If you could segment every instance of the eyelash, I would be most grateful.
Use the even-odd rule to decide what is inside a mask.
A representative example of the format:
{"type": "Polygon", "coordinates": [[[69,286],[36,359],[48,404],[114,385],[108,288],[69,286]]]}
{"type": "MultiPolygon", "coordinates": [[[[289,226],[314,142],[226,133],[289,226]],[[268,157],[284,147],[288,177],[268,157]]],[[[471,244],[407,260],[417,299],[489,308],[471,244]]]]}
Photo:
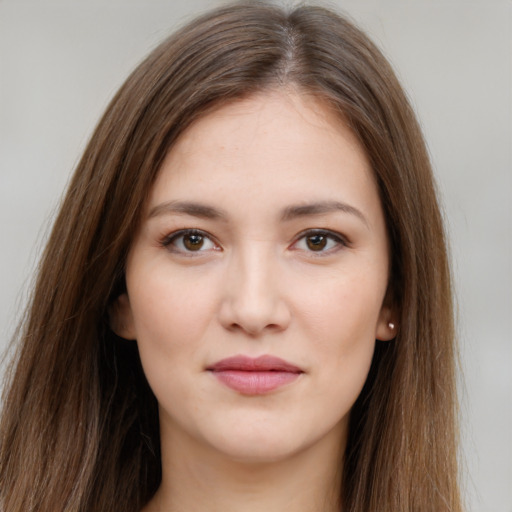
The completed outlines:
{"type": "Polygon", "coordinates": [[[307,244],[308,237],[322,237],[328,244],[329,241],[334,242],[334,246],[327,249],[319,251],[315,251],[311,249],[303,249],[308,252],[309,252],[318,257],[325,256],[349,246],[347,239],[340,234],[336,232],[324,229],[309,229],[302,232],[297,236],[295,241],[291,246],[296,246],[301,241],[307,244]]]}
{"type": "MultiPolygon", "coordinates": [[[[167,236],[161,241],[161,245],[173,252],[186,255],[191,256],[212,250],[218,251],[223,250],[213,237],[206,232],[196,229],[183,229],[172,233],[167,236]],[[201,245],[197,251],[191,250],[185,247],[177,248],[177,243],[181,238],[181,244],[183,245],[187,236],[191,237],[196,236],[201,238],[201,245]],[[201,250],[205,240],[214,245],[214,248],[210,248],[201,250]]],[[[312,254],[318,257],[328,255],[350,245],[344,236],[332,231],[323,229],[309,229],[300,233],[295,239],[291,246],[295,250],[303,250],[312,254]],[[324,241],[327,246],[329,241],[334,243],[334,246],[324,250],[325,244],[318,252],[310,248],[300,249],[296,247],[301,241],[308,245],[308,237],[321,237],[320,244],[324,241]]]]}
{"type": "Polygon", "coordinates": [[[197,253],[206,252],[203,250],[194,251],[186,248],[177,248],[176,245],[178,240],[182,239],[182,244],[183,244],[186,236],[192,237],[193,236],[201,237],[202,241],[206,240],[215,245],[215,250],[221,250],[219,244],[214,240],[212,236],[202,230],[194,229],[184,229],[174,232],[167,236],[162,240],[161,245],[167,248],[171,251],[189,256],[193,256],[197,253]]]}

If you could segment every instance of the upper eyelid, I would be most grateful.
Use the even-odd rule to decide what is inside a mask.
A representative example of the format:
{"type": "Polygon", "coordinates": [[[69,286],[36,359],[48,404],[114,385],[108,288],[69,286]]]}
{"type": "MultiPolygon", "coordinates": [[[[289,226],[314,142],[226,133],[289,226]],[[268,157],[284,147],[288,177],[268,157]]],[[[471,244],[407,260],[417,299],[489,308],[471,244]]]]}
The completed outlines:
{"type": "MultiPolygon", "coordinates": [[[[291,243],[293,245],[305,237],[318,234],[327,236],[345,246],[350,245],[350,241],[342,234],[336,231],[324,228],[308,228],[298,233],[292,238],[291,243]]],[[[220,247],[221,245],[215,236],[201,229],[195,228],[186,228],[182,229],[179,229],[161,238],[161,244],[165,246],[170,245],[172,241],[182,236],[189,234],[198,234],[207,238],[220,247]]]]}
{"type": "Polygon", "coordinates": [[[296,236],[289,247],[293,251],[301,251],[309,257],[316,258],[325,258],[336,254],[352,246],[346,237],[340,233],[331,230],[319,228],[312,228],[304,231],[296,236]],[[332,240],[335,245],[329,248],[316,251],[311,249],[298,247],[298,243],[305,243],[303,240],[309,236],[313,236],[316,235],[324,235],[332,240]]]}
{"type": "Polygon", "coordinates": [[[186,228],[184,229],[180,229],[164,236],[161,240],[161,245],[167,246],[171,244],[173,240],[177,239],[181,236],[184,236],[188,234],[197,234],[209,239],[216,245],[220,246],[219,242],[218,242],[214,236],[207,232],[203,230],[195,228],[186,228]]]}
{"type": "Polygon", "coordinates": [[[328,236],[346,245],[350,243],[346,236],[338,232],[329,229],[321,228],[311,228],[304,230],[294,236],[293,243],[309,235],[313,235],[317,234],[324,235],[328,236]]]}

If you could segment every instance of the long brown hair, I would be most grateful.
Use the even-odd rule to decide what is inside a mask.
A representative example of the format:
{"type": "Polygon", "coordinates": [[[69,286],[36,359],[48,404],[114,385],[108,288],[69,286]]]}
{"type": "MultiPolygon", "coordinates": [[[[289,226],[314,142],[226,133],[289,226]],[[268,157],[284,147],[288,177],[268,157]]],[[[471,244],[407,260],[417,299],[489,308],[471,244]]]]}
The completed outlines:
{"type": "Polygon", "coordinates": [[[443,228],[427,152],[416,118],[389,64],[368,38],[343,17],[321,7],[304,6],[288,11],[265,3],[253,2],[223,6],[195,20],[157,47],[126,81],[105,112],[74,174],[39,266],[37,283],[20,332],[18,353],[6,388],[0,428],[0,507],[6,511],[140,511],[159,487],[161,475],[157,404],[141,369],[136,343],[118,339],[109,328],[108,307],[124,289],[123,265],[146,198],[165,155],[185,128],[210,109],[253,93],[290,84],[327,101],[350,125],[370,159],[381,196],[390,240],[392,265],[388,297],[398,312],[399,333],[393,342],[377,342],[373,363],[365,387],[353,408],[340,488],[342,510],[353,512],[459,512],[461,508],[457,481],[454,340],[450,279],[443,228]]]}

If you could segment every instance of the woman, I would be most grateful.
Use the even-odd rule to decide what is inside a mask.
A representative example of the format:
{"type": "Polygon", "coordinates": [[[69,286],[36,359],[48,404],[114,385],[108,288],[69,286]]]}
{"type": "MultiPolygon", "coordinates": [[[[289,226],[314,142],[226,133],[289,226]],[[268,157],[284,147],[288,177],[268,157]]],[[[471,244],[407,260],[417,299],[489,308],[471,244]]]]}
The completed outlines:
{"type": "Polygon", "coordinates": [[[76,171],[43,256],[34,295],[20,334],[20,349],[6,394],[1,426],[1,502],[4,510],[76,511],[238,510],[461,511],[457,483],[453,328],[450,284],[443,230],[427,153],[415,117],[387,61],[362,33],[336,14],[318,7],[301,7],[289,12],[267,4],[238,4],[218,9],[194,21],[159,46],[129,77],[102,118],[76,171]]]}

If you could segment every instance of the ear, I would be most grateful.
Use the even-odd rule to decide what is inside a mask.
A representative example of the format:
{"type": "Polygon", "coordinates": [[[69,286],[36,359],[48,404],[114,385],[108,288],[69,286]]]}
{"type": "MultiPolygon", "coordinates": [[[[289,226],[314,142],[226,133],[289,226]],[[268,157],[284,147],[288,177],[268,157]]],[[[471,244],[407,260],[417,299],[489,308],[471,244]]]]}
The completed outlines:
{"type": "Polygon", "coordinates": [[[111,330],[120,337],[129,340],[136,340],[136,334],[131,306],[127,293],[123,293],[113,302],[109,309],[109,321],[111,330]]]}
{"type": "Polygon", "coordinates": [[[398,315],[391,307],[383,305],[380,312],[376,328],[375,339],[382,341],[389,341],[395,338],[397,334],[398,329],[397,320],[398,315]]]}

